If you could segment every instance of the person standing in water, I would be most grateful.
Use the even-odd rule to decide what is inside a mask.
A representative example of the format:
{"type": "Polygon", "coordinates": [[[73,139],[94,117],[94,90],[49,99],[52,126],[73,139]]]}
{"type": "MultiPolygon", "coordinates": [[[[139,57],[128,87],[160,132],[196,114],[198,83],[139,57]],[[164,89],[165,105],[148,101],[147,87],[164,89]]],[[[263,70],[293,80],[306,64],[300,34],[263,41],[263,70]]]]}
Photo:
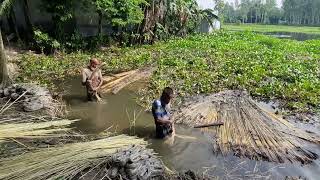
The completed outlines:
{"type": "Polygon", "coordinates": [[[174,93],[171,87],[165,87],[163,91],[161,96],[159,100],[155,100],[152,104],[152,112],[154,119],[156,127],[156,137],[161,139],[165,138],[169,136],[173,136],[174,134],[174,123],[171,117],[169,110],[170,101],[172,100],[174,93]]]}
{"type": "Polygon", "coordinates": [[[87,97],[88,101],[96,101],[100,100],[101,96],[98,92],[98,91],[101,86],[103,82],[101,70],[99,68],[100,63],[98,59],[94,58],[93,57],[90,61],[90,64],[85,68],[83,68],[82,73],[82,85],[85,86],[86,86],[87,92],[87,97]]]}

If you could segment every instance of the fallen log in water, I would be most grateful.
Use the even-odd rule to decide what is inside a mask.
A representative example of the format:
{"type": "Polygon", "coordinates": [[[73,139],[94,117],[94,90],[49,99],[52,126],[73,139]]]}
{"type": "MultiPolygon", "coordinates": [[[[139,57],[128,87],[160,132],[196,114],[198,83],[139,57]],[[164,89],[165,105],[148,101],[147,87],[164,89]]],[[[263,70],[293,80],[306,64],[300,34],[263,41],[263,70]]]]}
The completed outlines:
{"type": "Polygon", "coordinates": [[[103,79],[104,82],[100,89],[101,92],[104,93],[110,93],[116,94],[122,89],[128,85],[141,79],[147,78],[150,77],[155,69],[155,67],[146,67],[141,69],[133,70],[113,75],[107,76],[106,75],[103,79]]]}
{"type": "Polygon", "coordinates": [[[216,123],[223,119],[225,125],[214,128],[203,128],[202,130],[215,135],[216,139],[213,139],[214,147],[215,151],[219,151],[225,154],[231,151],[236,155],[242,157],[246,157],[257,160],[264,160],[276,162],[292,161],[297,161],[302,163],[306,163],[310,162],[319,156],[302,146],[307,141],[320,144],[320,137],[314,137],[303,131],[294,127],[291,123],[258,106],[246,93],[239,91],[226,91],[216,94],[205,96],[197,96],[185,101],[181,108],[172,115],[176,123],[185,124],[191,127],[200,126],[204,124],[209,124],[216,123]]]}

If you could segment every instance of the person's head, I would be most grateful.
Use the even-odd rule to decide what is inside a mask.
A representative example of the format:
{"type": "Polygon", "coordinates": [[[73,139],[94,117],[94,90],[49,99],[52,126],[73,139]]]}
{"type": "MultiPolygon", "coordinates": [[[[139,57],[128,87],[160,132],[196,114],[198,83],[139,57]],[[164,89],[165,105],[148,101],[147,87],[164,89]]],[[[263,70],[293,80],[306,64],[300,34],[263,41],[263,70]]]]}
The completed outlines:
{"type": "Polygon", "coordinates": [[[99,60],[96,58],[91,58],[90,61],[90,67],[94,69],[95,68],[100,64],[99,60]]]}
{"type": "Polygon", "coordinates": [[[169,104],[173,97],[174,93],[172,88],[168,87],[164,88],[164,89],[161,96],[161,101],[166,104],[169,104]]]}

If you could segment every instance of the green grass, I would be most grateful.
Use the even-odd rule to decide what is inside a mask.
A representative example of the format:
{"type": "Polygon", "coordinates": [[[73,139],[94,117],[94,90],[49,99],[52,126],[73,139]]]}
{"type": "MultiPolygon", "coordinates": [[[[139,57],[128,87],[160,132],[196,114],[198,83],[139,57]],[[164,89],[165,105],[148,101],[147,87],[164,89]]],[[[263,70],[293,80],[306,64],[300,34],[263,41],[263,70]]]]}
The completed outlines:
{"type": "Polygon", "coordinates": [[[312,34],[316,34],[320,35],[320,27],[301,26],[297,26],[279,25],[272,25],[252,24],[242,24],[238,25],[234,24],[225,24],[221,27],[227,30],[238,31],[246,31],[265,32],[284,32],[301,33],[312,34]]]}
{"type": "Polygon", "coordinates": [[[320,40],[312,40],[300,42],[293,40],[283,40],[250,32],[225,32],[221,31],[210,35],[196,35],[181,39],[175,39],[165,42],[160,42],[155,45],[125,48],[111,48],[104,52],[90,53],[78,53],[66,54],[59,58],[41,55],[23,55],[20,65],[23,71],[20,81],[32,81],[49,82],[57,78],[61,79],[67,76],[79,73],[80,68],[86,65],[90,56],[98,57],[107,63],[106,72],[123,71],[143,66],[147,64],[156,63],[159,67],[154,73],[146,90],[142,92],[141,101],[148,103],[154,98],[158,97],[162,89],[166,86],[172,86],[178,93],[181,98],[196,94],[205,93],[212,93],[227,89],[239,89],[246,90],[253,96],[271,99],[277,99],[285,102],[284,107],[290,108],[296,111],[306,111],[318,108],[320,103],[320,40]]]}

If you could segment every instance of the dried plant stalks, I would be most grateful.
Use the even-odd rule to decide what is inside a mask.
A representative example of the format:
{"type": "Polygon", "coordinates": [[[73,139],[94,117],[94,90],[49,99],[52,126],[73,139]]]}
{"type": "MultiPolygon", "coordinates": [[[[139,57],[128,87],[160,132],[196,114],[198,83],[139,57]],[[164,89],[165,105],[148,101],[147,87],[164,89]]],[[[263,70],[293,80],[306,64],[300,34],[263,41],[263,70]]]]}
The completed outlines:
{"type": "Polygon", "coordinates": [[[0,160],[0,166],[2,167],[0,171],[0,179],[32,180],[53,179],[71,179],[86,169],[100,164],[104,162],[109,158],[110,159],[112,154],[116,153],[118,149],[121,149],[133,144],[140,145],[145,147],[147,143],[143,140],[123,135],[112,137],[93,141],[68,144],[58,147],[49,148],[23,154],[19,156],[16,156],[0,160]]]}
{"type": "Polygon", "coordinates": [[[60,119],[58,120],[49,121],[43,122],[26,122],[22,123],[20,122],[16,123],[13,121],[7,121],[7,123],[0,123],[0,143],[6,141],[11,140],[14,138],[22,138],[26,139],[31,138],[42,138],[46,137],[46,138],[59,136],[59,132],[66,132],[71,129],[66,127],[75,121],[68,120],[64,119],[60,119]]]}
{"type": "Polygon", "coordinates": [[[120,73],[115,75],[109,76],[104,77],[104,83],[100,89],[101,92],[106,93],[110,93],[116,94],[122,89],[128,85],[139,80],[144,79],[150,77],[155,69],[154,67],[148,67],[150,66],[143,68],[126,72],[120,73]]]}
{"type": "Polygon", "coordinates": [[[223,121],[225,125],[216,127],[204,128],[202,130],[215,135],[214,144],[215,151],[219,151],[225,154],[231,151],[236,155],[242,157],[246,157],[257,160],[265,160],[275,162],[283,162],[287,160],[291,162],[297,161],[303,163],[307,163],[317,158],[316,154],[302,147],[303,141],[307,141],[320,144],[320,137],[313,137],[309,134],[296,128],[290,123],[284,119],[280,118],[258,106],[250,97],[243,92],[239,91],[225,91],[217,94],[206,96],[199,96],[185,102],[184,104],[173,116],[176,122],[188,125],[192,127],[207,124],[215,123],[223,121]]]}

